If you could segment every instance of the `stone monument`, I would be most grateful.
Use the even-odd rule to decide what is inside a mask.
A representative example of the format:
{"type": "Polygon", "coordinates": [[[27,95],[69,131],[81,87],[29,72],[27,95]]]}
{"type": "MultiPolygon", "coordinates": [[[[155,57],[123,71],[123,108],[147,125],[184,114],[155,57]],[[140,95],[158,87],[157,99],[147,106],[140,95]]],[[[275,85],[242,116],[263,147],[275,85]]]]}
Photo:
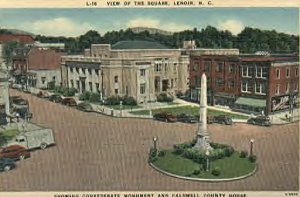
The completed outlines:
{"type": "Polygon", "coordinates": [[[201,77],[201,86],[200,101],[199,118],[197,134],[196,139],[197,140],[196,143],[193,148],[195,149],[208,150],[212,150],[212,148],[209,143],[209,134],[207,130],[207,79],[205,73],[203,73],[201,77]]]}

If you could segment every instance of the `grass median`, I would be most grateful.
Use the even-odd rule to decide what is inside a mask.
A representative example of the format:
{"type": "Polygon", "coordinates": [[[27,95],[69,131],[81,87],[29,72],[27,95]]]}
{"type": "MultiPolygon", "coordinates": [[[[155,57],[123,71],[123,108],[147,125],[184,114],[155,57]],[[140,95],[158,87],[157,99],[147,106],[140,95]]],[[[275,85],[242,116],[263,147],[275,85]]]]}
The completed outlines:
{"type": "MultiPolygon", "coordinates": [[[[163,112],[167,112],[176,115],[183,113],[188,114],[194,116],[199,114],[199,107],[193,106],[179,106],[181,107],[164,108],[160,109],[156,109],[152,110],[152,113],[155,114],[163,112]]],[[[234,119],[248,119],[249,117],[237,114],[226,112],[209,109],[207,111],[209,116],[226,115],[227,115],[234,119]]],[[[138,110],[140,111],[135,111],[131,112],[132,114],[139,115],[147,115],[149,114],[149,110],[138,110]]]]}

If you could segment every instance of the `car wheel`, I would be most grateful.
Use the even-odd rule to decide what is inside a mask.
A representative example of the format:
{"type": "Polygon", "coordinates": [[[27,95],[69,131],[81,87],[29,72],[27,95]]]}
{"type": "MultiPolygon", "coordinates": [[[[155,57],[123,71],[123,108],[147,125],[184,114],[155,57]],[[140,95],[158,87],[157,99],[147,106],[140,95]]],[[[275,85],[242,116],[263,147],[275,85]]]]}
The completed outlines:
{"type": "Polygon", "coordinates": [[[43,151],[47,146],[47,144],[45,143],[41,143],[40,147],[43,151]]]}
{"type": "Polygon", "coordinates": [[[7,165],[5,166],[4,167],[4,171],[8,171],[11,170],[11,166],[7,165]]]}
{"type": "Polygon", "coordinates": [[[19,158],[20,160],[24,160],[25,159],[25,155],[20,155],[19,158]]]}

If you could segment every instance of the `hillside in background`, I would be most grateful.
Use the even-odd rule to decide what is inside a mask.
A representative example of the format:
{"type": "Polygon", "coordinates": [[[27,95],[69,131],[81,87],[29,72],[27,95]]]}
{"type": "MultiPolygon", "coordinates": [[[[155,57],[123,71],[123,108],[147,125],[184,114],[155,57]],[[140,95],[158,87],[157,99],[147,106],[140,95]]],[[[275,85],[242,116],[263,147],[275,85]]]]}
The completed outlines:
{"type": "MultiPolygon", "coordinates": [[[[206,28],[181,31],[173,33],[151,28],[147,29],[137,28],[133,28],[125,30],[114,31],[108,32],[101,36],[97,31],[91,30],[84,34],[78,37],[55,37],[39,35],[35,37],[36,41],[39,41],[43,43],[65,43],[66,50],[71,54],[75,54],[82,53],[84,49],[89,48],[91,44],[114,44],[120,41],[126,41],[131,40],[157,42],[170,48],[182,48],[182,44],[184,40],[195,40],[198,48],[238,48],[241,53],[253,53],[257,51],[267,51],[273,53],[299,53],[299,36],[291,35],[283,33],[280,33],[274,30],[263,30],[255,28],[247,27],[238,35],[234,35],[229,31],[223,31],[211,26],[207,26],[206,28]]],[[[15,30],[8,30],[0,29],[0,35],[8,32],[13,34],[19,32],[27,33],[27,34],[32,35],[31,33],[15,30]]]]}

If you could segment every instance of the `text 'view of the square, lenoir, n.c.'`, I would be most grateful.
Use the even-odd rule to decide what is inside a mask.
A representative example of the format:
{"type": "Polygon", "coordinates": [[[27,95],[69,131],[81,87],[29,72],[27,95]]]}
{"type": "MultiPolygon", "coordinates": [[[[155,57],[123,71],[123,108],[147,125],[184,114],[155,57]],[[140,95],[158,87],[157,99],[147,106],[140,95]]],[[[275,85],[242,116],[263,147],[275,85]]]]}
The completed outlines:
{"type": "MultiPolygon", "coordinates": [[[[0,9],[1,17],[8,20],[0,20],[0,86],[1,90],[0,105],[1,109],[0,118],[0,191],[7,191],[160,191],[201,191],[214,195],[213,191],[295,191],[299,189],[299,30],[298,8],[214,8],[142,9],[138,8],[116,9],[53,9],[0,9]]],[[[232,192],[232,196],[245,195],[232,192]]]]}

